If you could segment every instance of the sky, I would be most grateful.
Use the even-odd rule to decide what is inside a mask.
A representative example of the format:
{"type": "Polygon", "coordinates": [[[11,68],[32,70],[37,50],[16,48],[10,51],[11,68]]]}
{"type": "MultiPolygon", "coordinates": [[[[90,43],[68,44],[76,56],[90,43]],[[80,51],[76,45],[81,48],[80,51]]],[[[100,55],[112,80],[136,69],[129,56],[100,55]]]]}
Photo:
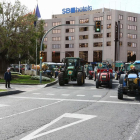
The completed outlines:
{"type": "MultiPolygon", "coordinates": [[[[37,2],[38,4],[41,16],[41,19],[51,19],[53,14],[62,14],[62,9],[65,8],[77,7],[77,8],[85,6],[92,6],[92,9],[99,9],[104,7],[105,8],[117,9],[118,10],[127,11],[136,13],[140,13],[140,0],[68,0],[70,1],[62,0],[18,0],[22,3],[21,4],[26,6],[29,10],[29,11],[33,11],[36,8],[37,2]]],[[[5,2],[9,2],[13,3],[16,1],[14,0],[4,0],[5,2]]],[[[0,2],[3,2],[3,0],[0,0],[0,2]]]]}

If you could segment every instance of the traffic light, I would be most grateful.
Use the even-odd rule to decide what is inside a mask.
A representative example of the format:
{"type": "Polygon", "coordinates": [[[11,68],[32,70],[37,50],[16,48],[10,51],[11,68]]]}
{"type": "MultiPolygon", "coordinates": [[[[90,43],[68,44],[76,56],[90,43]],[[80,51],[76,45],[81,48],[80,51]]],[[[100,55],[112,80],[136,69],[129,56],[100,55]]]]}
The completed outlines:
{"type": "Polygon", "coordinates": [[[116,21],[115,24],[115,40],[118,41],[118,25],[116,21]]]}
{"type": "Polygon", "coordinates": [[[44,55],[45,52],[40,51],[40,56],[39,54],[40,58],[41,60],[43,58],[45,54],[44,55]]]}
{"type": "Polygon", "coordinates": [[[95,21],[95,32],[101,32],[101,21],[95,21]]]}

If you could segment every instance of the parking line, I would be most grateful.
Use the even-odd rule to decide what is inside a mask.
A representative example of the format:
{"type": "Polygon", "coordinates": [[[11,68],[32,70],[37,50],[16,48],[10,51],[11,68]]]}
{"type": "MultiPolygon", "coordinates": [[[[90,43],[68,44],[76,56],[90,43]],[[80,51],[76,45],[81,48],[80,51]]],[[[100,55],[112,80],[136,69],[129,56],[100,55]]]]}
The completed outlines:
{"type": "Polygon", "coordinates": [[[0,104],[0,107],[5,107],[10,105],[0,104]]]}

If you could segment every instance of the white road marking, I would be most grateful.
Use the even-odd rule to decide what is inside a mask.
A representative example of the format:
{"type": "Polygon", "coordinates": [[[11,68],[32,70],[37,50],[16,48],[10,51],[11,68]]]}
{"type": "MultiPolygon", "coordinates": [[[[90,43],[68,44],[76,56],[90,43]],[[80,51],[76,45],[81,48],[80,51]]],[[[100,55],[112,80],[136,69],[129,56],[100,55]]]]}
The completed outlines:
{"type": "Polygon", "coordinates": [[[131,135],[128,140],[133,140],[138,131],[140,131],[139,128],[140,130],[140,118],[136,126],[134,131],[131,135]]]}
{"type": "Polygon", "coordinates": [[[10,105],[0,104],[0,107],[5,107],[10,105]]]}
{"type": "Polygon", "coordinates": [[[41,93],[32,93],[38,95],[41,93]]]}
{"type": "Polygon", "coordinates": [[[88,120],[94,118],[98,116],[89,115],[79,114],[76,114],[66,113],[62,115],[51,122],[50,123],[43,126],[30,134],[20,140],[30,140],[35,139],[48,134],[55,132],[60,130],[74,125],[88,120]],[[54,124],[63,118],[65,117],[66,118],[72,118],[81,119],[77,121],[63,126],[50,130],[46,132],[40,133],[42,131],[50,126],[54,124]]]}
{"type": "Polygon", "coordinates": [[[76,95],[79,97],[84,97],[86,95],[76,95]]]}
{"type": "Polygon", "coordinates": [[[117,96],[109,96],[112,98],[117,98],[117,96]]]}
{"type": "Polygon", "coordinates": [[[68,99],[54,98],[42,98],[28,97],[20,97],[16,96],[18,97],[14,96],[7,96],[10,98],[25,99],[27,99],[32,100],[30,99],[37,100],[54,100],[58,101],[62,100],[62,101],[77,102],[96,102],[101,103],[116,104],[123,104],[136,105],[140,105],[140,103],[139,102],[135,102],[131,103],[133,102],[129,102],[123,101],[125,102],[117,101],[105,101],[91,100],[86,100],[72,99],[68,99]]]}
{"type": "Polygon", "coordinates": [[[45,95],[49,95],[54,96],[56,94],[52,94],[49,93],[45,95]]]}
{"type": "Polygon", "coordinates": [[[62,96],[69,96],[71,94],[62,94],[62,96]]]}
{"type": "Polygon", "coordinates": [[[93,97],[103,97],[100,95],[93,95],[93,97]]]}
{"type": "Polygon", "coordinates": [[[95,90],[97,88],[89,88],[95,90]]]}
{"type": "Polygon", "coordinates": [[[135,99],[135,97],[129,97],[127,96],[128,99],[135,99]]]}
{"type": "Polygon", "coordinates": [[[64,100],[59,100],[59,101],[46,105],[38,107],[39,108],[34,108],[29,110],[18,113],[7,116],[0,118],[0,120],[1,120],[15,116],[29,112],[37,110],[43,108],[56,104],[63,101],[64,100]]]}

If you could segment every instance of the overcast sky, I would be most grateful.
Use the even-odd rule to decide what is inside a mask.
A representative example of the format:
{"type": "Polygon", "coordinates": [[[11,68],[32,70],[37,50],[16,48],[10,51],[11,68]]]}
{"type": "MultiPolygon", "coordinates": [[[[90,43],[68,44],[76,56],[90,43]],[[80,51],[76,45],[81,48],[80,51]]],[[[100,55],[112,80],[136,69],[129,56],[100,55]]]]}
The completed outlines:
{"type": "MultiPolygon", "coordinates": [[[[68,0],[70,1],[64,0],[38,0],[38,4],[42,20],[43,19],[51,19],[53,13],[54,14],[62,14],[62,9],[65,8],[77,7],[89,6],[87,5],[92,6],[92,9],[96,9],[103,8],[103,7],[108,8],[120,10],[127,11],[131,12],[140,13],[140,0],[68,0]]],[[[37,0],[20,0],[22,5],[24,5],[30,10],[28,11],[33,11],[37,4],[37,0]]],[[[16,1],[14,0],[4,0],[5,1],[14,3],[16,1]]],[[[3,0],[0,0],[1,3],[3,0]]]]}

